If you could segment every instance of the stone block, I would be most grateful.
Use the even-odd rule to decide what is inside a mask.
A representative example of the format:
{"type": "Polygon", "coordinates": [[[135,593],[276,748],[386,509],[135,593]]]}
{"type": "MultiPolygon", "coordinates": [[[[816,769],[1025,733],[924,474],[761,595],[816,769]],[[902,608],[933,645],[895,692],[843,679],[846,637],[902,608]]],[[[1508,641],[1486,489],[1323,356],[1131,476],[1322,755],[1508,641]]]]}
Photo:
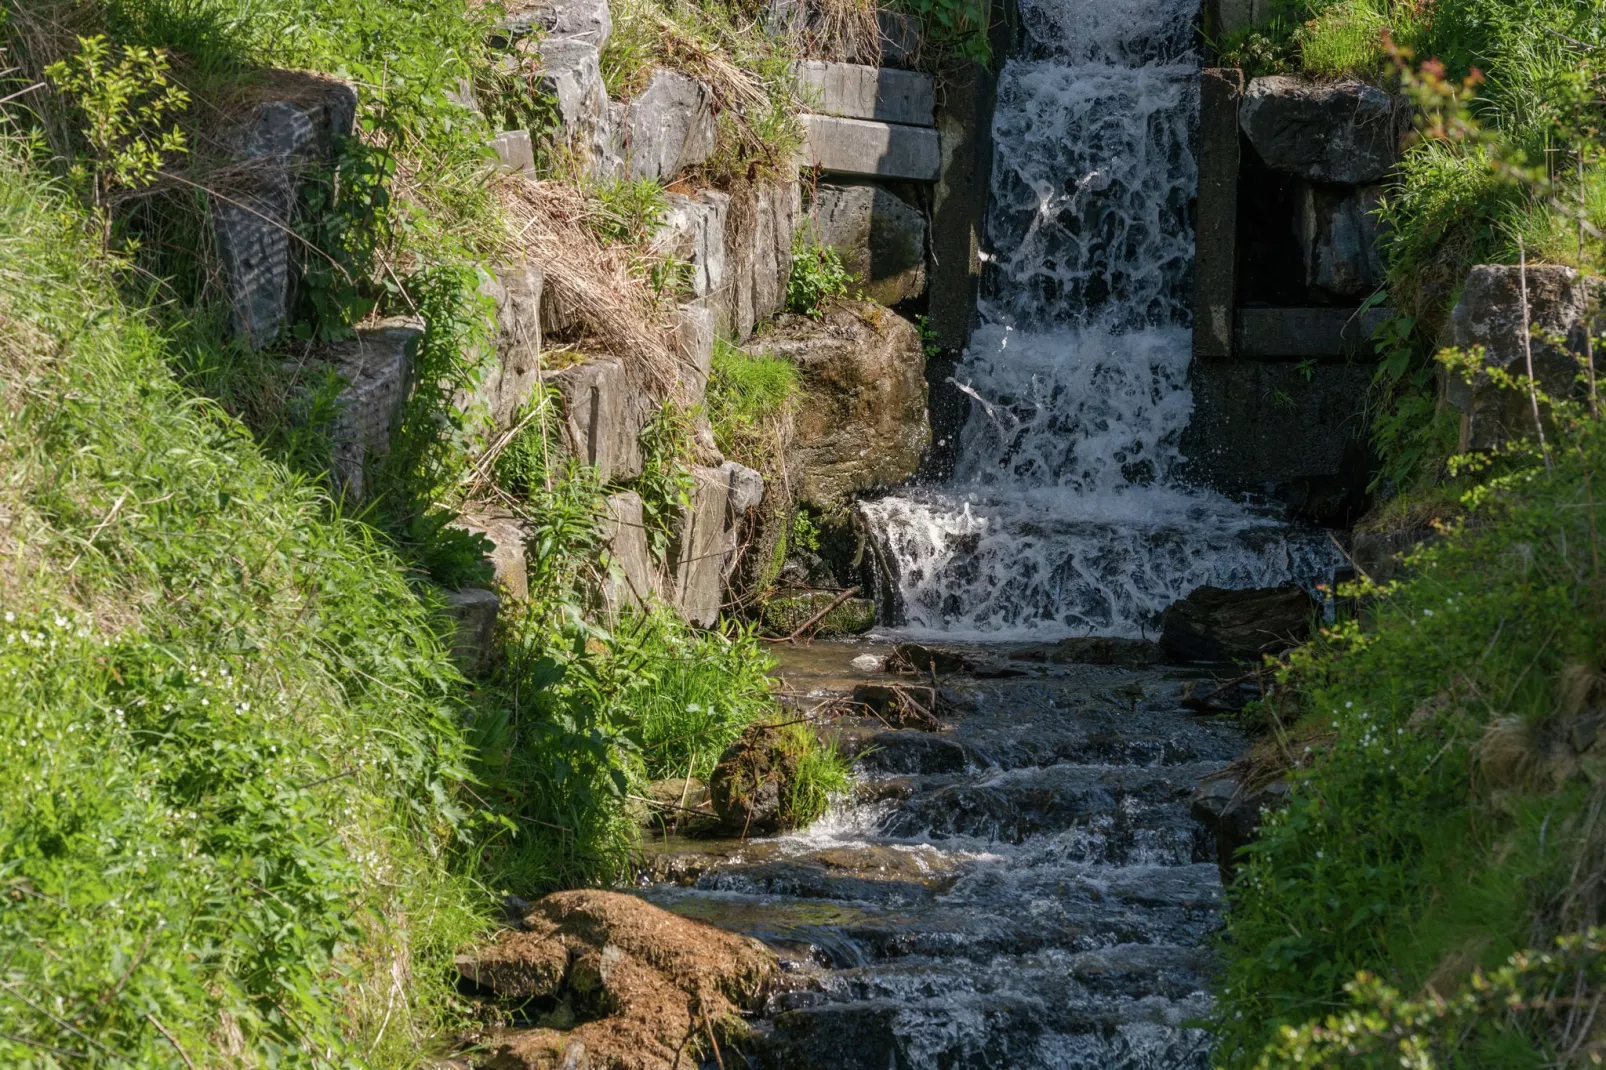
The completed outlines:
{"type": "Polygon", "coordinates": [[[1236,360],[1195,361],[1190,376],[1195,410],[1181,442],[1190,479],[1230,492],[1250,491],[1279,497],[1295,515],[1318,521],[1341,522],[1363,505],[1371,462],[1363,436],[1363,412],[1373,369],[1367,364],[1323,363],[1304,369],[1295,363],[1236,360]]]}
{"type": "Polygon", "coordinates": [[[713,296],[717,323],[721,332],[739,343],[750,337],[756,328],[784,307],[791,264],[793,238],[800,207],[800,184],[795,181],[750,187],[733,197],[724,239],[729,279],[729,291],[716,291],[713,296]]]}
{"type": "Polygon", "coordinates": [[[647,179],[667,183],[685,169],[706,161],[714,150],[716,133],[712,91],[703,83],[671,70],[655,70],[646,88],[615,115],[613,120],[620,129],[620,140],[616,150],[621,156],[624,176],[636,180],[647,179]]]}
{"type": "Polygon", "coordinates": [[[582,462],[596,467],[603,482],[619,482],[640,476],[643,460],[638,437],[650,418],[653,408],[650,398],[630,381],[621,362],[610,359],[592,359],[548,375],[545,382],[558,391],[564,416],[564,432],[567,448],[582,462]]]}
{"type": "Polygon", "coordinates": [[[798,81],[804,104],[810,111],[824,115],[930,127],[934,125],[934,80],[930,74],[869,65],[806,60],[798,64],[798,81]]]}
{"type": "Polygon", "coordinates": [[[361,330],[351,339],[314,348],[297,371],[297,380],[312,383],[315,373],[331,369],[345,384],[335,399],[333,418],[329,427],[331,484],[336,494],[360,503],[367,495],[371,461],[387,454],[410,389],[413,355],[422,330],[413,324],[396,323],[378,328],[361,330]]]}
{"type": "Polygon", "coordinates": [[[512,37],[522,37],[539,33],[548,38],[564,38],[580,40],[600,50],[611,36],[612,22],[607,0],[537,0],[533,2],[517,0],[505,6],[505,16],[502,21],[503,32],[512,37]]]}
{"type": "MultiPolygon", "coordinates": [[[[1499,367],[1512,376],[1527,376],[1526,339],[1531,350],[1534,376],[1543,392],[1564,398],[1574,391],[1587,329],[1600,333],[1599,313],[1589,314],[1590,288],[1571,267],[1532,264],[1526,268],[1527,322],[1537,336],[1525,335],[1522,310],[1522,271],[1515,265],[1481,265],[1473,267],[1440,338],[1441,346],[1469,350],[1483,346],[1485,367],[1499,367]]],[[[1460,373],[1440,372],[1447,402],[1462,413],[1461,450],[1485,450],[1535,433],[1531,402],[1525,390],[1499,388],[1481,373],[1469,384],[1460,373]]],[[[1594,293],[1596,305],[1606,293],[1594,293]]]]}
{"type": "Polygon", "coordinates": [[[686,620],[706,628],[717,623],[724,596],[725,561],[730,549],[728,537],[729,475],[717,469],[695,466],[692,470],[694,483],[689,506],[684,508],[670,548],[670,560],[673,564],[671,593],[673,604],[686,620]]]}
{"type": "Polygon", "coordinates": [[[1239,109],[1241,128],[1262,160],[1274,170],[1290,173],[1308,182],[1363,184],[1380,182],[1396,168],[1407,110],[1385,91],[1359,81],[1321,83],[1281,74],[1252,79],[1239,109]]]}
{"type": "Polygon", "coordinates": [[[1239,357],[1290,360],[1370,357],[1374,354],[1373,337],[1378,326],[1393,315],[1392,308],[1376,308],[1294,307],[1290,308],[1241,308],[1236,311],[1234,352],[1239,357]]]}
{"type": "Polygon", "coordinates": [[[652,559],[644,525],[642,500],[635,491],[624,491],[605,498],[601,535],[607,558],[608,574],[602,585],[601,596],[606,610],[615,620],[622,609],[641,608],[660,595],[660,585],[652,559]]]}
{"type": "Polygon", "coordinates": [[[445,610],[456,624],[450,648],[453,659],[465,674],[474,674],[484,671],[493,662],[495,629],[500,603],[498,595],[492,591],[475,587],[446,593],[445,610]]]}
{"type": "Polygon", "coordinates": [[[782,316],[754,348],[755,352],[788,358],[798,366],[805,397],[796,417],[791,461],[792,485],[800,500],[827,509],[844,505],[855,492],[901,483],[913,475],[930,440],[924,353],[914,325],[878,305],[841,303],[819,320],[793,315],[782,316]]]}
{"type": "Polygon", "coordinates": [[[217,139],[225,155],[241,166],[231,180],[227,201],[217,197],[211,210],[220,266],[231,304],[230,329],[255,350],[273,342],[286,328],[294,295],[296,254],[290,234],[307,174],[330,162],[337,140],[351,134],[356,108],[356,91],[344,83],[305,74],[273,71],[254,102],[227,121],[217,139]]]}
{"type": "Polygon", "coordinates": [[[487,433],[493,434],[511,428],[520,410],[530,398],[539,381],[542,333],[541,324],[542,271],[536,264],[519,262],[493,269],[480,291],[495,301],[497,329],[492,358],[484,368],[477,390],[471,395],[462,392],[455,401],[462,408],[478,406],[487,433]]]}
{"type": "Polygon", "coordinates": [[[597,46],[577,37],[561,37],[544,40],[538,47],[542,66],[537,88],[554,99],[565,146],[576,155],[583,166],[599,174],[606,169],[611,143],[609,103],[600,68],[600,53],[597,46]]]}
{"type": "Polygon", "coordinates": [[[942,161],[939,137],[936,129],[805,113],[802,117],[806,133],[805,165],[819,168],[822,172],[931,182],[938,178],[942,161]]]}
{"type": "Polygon", "coordinates": [[[518,602],[528,599],[528,579],[524,529],[518,518],[499,507],[483,503],[469,503],[452,525],[462,530],[483,535],[492,545],[486,560],[492,567],[494,585],[505,596],[518,602]]]}
{"type": "Polygon", "coordinates": [[[1196,357],[1231,357],[1233,349],[1233,311],[1237,302],[1237,214],[1240,143],[1238,104],[1243,88],[1241,71],[1208,69],[1201,72],[1200,117],[1194,283],[1195,325],[1192,343],[1196,357]]]}
{"type": "Polygon", "coordinates": [[[725,234],[731,196],[718,191],[704,190],[693,196],[672,193],[667,196],[667,209],[664,220],[652,242],[652,250],[682,262],[689,267],[688,284],[693,297],[705,299],[724,290],[727,284],[725,234]]]}
{"type": "Polygon", "coordinates": [[[505,131],[492,139],[491,146],[497,157],[499,170],[513,173],[534,174],[535,165],[533,144],[528,130],[505,131]]]}
{"type": "Polygon", "coordinates": [[[816,187],[811,215],[817,241],[838,251],[845,268],[863,280],[864,295],[889,307],[925,293],[927,228],[925,215],[885,188],[870,183],[836,184],[822,183],[816,187]]]}
{"type": "Polygon", "coordinates": [[[1376,212],[1382,199],[1383,186],[1344,187],[1318,186],[1302,183],[1299,192],[1300,219],[1299,238],[1306,269],[1306,285],[1337,299],[1361,300],[1376,291],[1384,282],[1384,263],[1378,244],[1381,228],[1376,212]]]}
{"type": "Polygon", "coordinates": [[[719,468],[728,486],[727,517],[727,527],[733,530],[743,523],[756,517],[763,500],[765,485],[763,477],[759,472],[733,461],[725,461],[719,468]]]}
{"type": "Polygon", "coordinates": [[[702,401],[711,372],[715,338],[715,317],[712,310],[704,306],[689,304],[680,306],[674,339],[677,362],[677,386],[688,406],[696,406],[702,401]]]}

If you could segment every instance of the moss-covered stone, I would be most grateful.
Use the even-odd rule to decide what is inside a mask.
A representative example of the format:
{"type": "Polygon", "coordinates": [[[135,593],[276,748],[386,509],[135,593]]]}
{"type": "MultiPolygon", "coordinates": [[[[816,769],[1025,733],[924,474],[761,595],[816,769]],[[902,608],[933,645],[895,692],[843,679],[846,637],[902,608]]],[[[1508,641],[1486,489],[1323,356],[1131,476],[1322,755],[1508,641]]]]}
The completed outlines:
{"type": "MultiPolygon", "coordinates": [[[[775,635],[790,635],[839,596],[833,592],[810,592],[801,594],[772,597],[766,602],[762,611],[762,622],[766,631],[775,635]]],[[[849,598],[831,610],[819,621],[812,634],[816,637],[827,638],[861,634],[870,630],[875,625],[875,604],[871,599],[849,598]]]]}

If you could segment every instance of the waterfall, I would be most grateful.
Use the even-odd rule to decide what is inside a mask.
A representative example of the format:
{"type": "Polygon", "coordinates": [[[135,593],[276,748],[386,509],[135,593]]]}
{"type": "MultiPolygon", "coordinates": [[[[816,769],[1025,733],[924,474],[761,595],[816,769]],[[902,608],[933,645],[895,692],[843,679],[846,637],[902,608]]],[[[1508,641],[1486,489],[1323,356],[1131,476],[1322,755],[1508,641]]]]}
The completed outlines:
{"type": "Polygon", "coordinates": [[[1193,233],[1188,209],[1198,181],[1193,148],[1199,71],[1192,47],[1195,0],[1021,0],[1026,45],[999,75],[987,236],[991,251],[982,289],[981,320],[953,382],[972,399],[954,473],[946,487],[914,487],[859,506],[904,625],[913,632],[989,638],[1060,633],[1139,634],[1166,605],[1202,584],[1238,588],[1313,581],[1335,564],[1327,541],[1288,527],[1275,514],[1184,483],[1179,442],[1193,410],[1188,381],[1193,233]]]}

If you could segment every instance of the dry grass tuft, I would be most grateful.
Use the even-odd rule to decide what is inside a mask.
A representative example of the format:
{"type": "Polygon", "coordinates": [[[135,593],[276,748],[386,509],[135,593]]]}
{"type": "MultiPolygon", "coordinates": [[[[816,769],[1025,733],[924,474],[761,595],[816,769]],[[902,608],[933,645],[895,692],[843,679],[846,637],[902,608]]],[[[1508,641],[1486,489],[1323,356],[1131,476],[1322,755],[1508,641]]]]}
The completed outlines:
{"type": "Polygon", "coordinates": [[[879,66],[882,58],[882,38],[878,16],[878,4],[871,0],[810,0],[805,15],[796,21],[789,32],[793,45],[799,55],[811,58],[879,66]]]}
{"type": "Polygon", "coordinates": [[[499,187],[509,231],[509,253],[524,256],[543,270],[543,319],[567,325],[582,348],[603,351],[622,360],[627,370],[638,382],[660,396],[675,396],[679,357],[672,343],[677,312],[631,270],[632,252],[628,247],[605,247],[585,223],[593,208],[582,189],[562,182],[508,178],[499,187]]]}

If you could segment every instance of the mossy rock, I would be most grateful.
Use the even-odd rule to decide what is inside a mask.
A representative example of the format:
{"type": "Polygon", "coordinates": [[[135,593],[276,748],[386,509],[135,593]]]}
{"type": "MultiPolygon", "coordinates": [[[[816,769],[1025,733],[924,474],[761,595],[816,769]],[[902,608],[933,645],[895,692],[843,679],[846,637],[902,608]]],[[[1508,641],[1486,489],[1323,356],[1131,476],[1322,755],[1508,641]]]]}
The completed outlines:
{"type": "MultiPolygon", "coordinates": [[[[801,594],[772,597],[763,605],[761,622],[768,633],[783,636],[790,635],[839,596],[835,592],[809,592],[801,594]]],[[[819,639],[861,634],[870,630],[875,625],[875,604],[871,599],[849,598],[828,612],[816,625],[812,634],[819,639]]]]}

